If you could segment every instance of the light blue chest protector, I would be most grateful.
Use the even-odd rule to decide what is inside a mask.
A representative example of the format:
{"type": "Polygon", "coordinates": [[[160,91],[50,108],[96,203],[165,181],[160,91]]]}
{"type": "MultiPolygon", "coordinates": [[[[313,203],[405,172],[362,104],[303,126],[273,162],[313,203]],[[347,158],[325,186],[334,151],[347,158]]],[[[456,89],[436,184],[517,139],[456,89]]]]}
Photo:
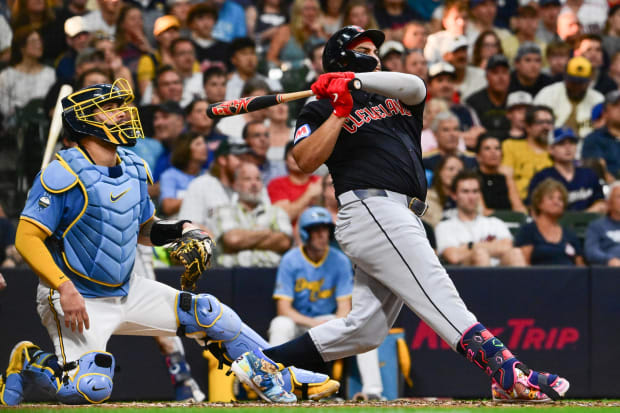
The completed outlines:
{"type": "Polygon", "coordinates": [[[84,196],[85,201],[80,213],[68,226],[62,235],[63,250],[61,254],[64,264],[71,272],[71,278],[80,277],[80,282],[87,284],[86,280],[99,285],[109,287],[121,287],[129,280],[134,263],[142,206],[147,195],[147,182],[148,176],[142,159],[122,148],[118,148],[117,152],[121,161],[122,174],[118,177],[113,178],[101,172],[100,168],[92,164],[78,148],[59,152],[60,163],[66,170],[72,173],[84,196]]]}

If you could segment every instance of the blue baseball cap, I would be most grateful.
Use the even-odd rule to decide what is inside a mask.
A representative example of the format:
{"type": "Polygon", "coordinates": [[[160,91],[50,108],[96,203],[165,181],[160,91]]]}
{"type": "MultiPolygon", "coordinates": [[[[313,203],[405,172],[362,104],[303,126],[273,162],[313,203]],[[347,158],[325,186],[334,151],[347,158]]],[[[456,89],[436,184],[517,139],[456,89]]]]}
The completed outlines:
{"type": "Polygon", "coordinates": [[[558,144],[567,139],[570,139],[577,143],[579,139],[572,129],[568,127],[563,127],[554,129],[552,144],[558,144]]]}

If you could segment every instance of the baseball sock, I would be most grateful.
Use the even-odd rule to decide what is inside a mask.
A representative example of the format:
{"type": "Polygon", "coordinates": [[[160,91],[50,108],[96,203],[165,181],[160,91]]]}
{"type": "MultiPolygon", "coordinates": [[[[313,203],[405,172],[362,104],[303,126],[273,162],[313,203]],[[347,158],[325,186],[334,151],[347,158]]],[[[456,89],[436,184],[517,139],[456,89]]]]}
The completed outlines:
{"type": "Polygon", "coordinates": [[[301,336],[278,346],[263,350],[263,352],[266,356],[275,361],[281,363],[285,366],[295,366],[299,368],[315,371],[326,371],[326,363],[324,362],[308,332],[301,336]]]}
{"type": "Polygon", "coordinates": [[[520,362],[506,347],[499,339],[494,336],[481,324],[477,323],[468,329],[463,335],[457,347],[457,351],[483,370],[506,390],[510,388],[514,383],[514,365],[520,362]]]}

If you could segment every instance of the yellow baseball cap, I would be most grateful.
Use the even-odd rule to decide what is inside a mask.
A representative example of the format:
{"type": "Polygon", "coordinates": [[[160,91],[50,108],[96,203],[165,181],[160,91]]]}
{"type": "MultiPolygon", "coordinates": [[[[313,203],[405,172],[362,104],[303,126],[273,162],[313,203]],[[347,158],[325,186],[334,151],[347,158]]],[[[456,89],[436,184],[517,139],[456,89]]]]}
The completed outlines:
{"type": "Polygon", "coordinates": [[[162,33],[172,28],[180,29],[180,24],[178,20],[175,16],[169,15],[165,15],[156,19],[154,24],[153,33],[155,37],[162,33]]]}
{"type": "Polygon", "coordinates": [[[567,65],[566,70],[566,76],[567,80],[575,82],[586,82],[590,81],[592,74],[592,66],[588,59],[581,56],[577,56],[570,59],[567,65]]]}

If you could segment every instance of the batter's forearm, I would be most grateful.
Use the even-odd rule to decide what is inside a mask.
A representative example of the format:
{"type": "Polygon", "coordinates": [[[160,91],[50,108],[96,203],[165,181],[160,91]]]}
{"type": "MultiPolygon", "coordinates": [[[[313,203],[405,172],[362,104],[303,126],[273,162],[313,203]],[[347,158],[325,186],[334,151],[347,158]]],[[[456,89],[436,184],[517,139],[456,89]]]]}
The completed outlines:
{"type": "Polygon", "coordinates": [[[306,173],[312,173],[329,158],[333,150],[343,125],[347,118],[342,118],[335,115],[331,114],[327,120],[312,134],[300,142],[296,144],[293,150],[293,155],[299,167],[306,173]]]}
{"type": "Polygon", "coordinates": [[[418,76],[409,74],[394,72],[370,72],[366,73],[356,73],[356,77],[362,81],[362,89],[368,92],[375,93],[388,97],[395,98],[408,105],[416,105],[422,102],[426,97],[426,87],[423,80],[418,76]]]}

